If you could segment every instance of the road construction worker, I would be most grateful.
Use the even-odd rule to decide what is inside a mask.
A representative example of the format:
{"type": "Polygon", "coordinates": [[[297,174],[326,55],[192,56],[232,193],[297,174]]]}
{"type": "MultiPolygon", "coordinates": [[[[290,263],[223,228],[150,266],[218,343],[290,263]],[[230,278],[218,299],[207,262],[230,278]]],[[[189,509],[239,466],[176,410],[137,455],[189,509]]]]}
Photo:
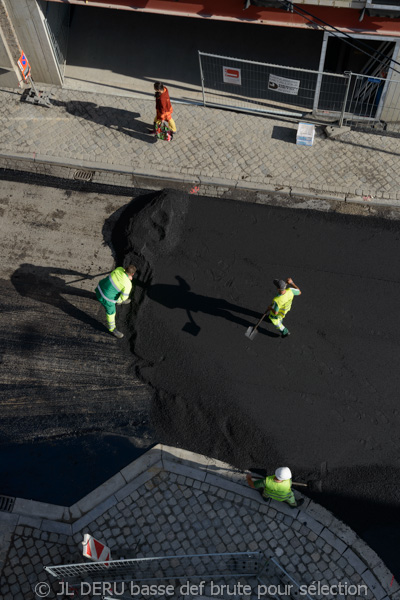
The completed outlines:
{"type": "Polygon", "coordinates": [[[295,508],[303,504],[304,499],[296,500],[291,488],[292,480],[291,470],[287,467],[280,467],[275,470],[275,475],[268,476],[264,478],[253,480],[252,476],[248,474],[246,477],[248,483],[251,487],[259,490],[264,500],[267,501],[271,498],[278,501],[287,503],[291,508],[295,508]]]}
{"type": "Polygon", "coordinates": [[[290,277],[286,281],[274,279],[273,283],[278,289],[278,295],[274,297],[272,303],[267,309],[268,317],[271,322],[281,333],[282,337],[286,337],[291,334],[288,329],[282,323],[283,319],[291,308],[293,297],[301,294],[300,290],[290,277]]]}
{"type": "Polygon", "coordinates": [[[114,270],[104,279],[100,281],[96,289],[96,296],[100,303],[105,307],[108,330],[113,335],[118,338],[123,338],[123,333],[116,329],[116,304],[127,304],[131,302],[129,295],[132,289],[132,279],[136,272],[136,267],[130,264],[126,269],[119,267],[114,270]]]}

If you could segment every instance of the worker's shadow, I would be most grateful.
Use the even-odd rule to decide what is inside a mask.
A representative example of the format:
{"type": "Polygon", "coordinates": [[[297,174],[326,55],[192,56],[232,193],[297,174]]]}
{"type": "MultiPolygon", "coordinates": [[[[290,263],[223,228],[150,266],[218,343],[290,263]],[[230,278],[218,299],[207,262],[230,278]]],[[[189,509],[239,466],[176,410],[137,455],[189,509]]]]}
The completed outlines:
{"type": "MultiPolygon", "coordinates": [[[[146,294],[150,299],[163,305],[171,309],[182,309],[186,311],[188,321],[183,325],[182,330],[194,336],[198,335],[201,329],[196,323],[191,313],[202,312],[213,316],[223,318],[233,323],[241,325],[246,328],[255,323],[232,313],[237,313],[248,316],[255,320],[260,318],[260,313],[254,311],[231,303],[225,300],[197,294],[190,291],[190,287],[186,281],[180,276],[175,276],[179,285],[159,284],[149,285],[146,289],[146,294]]],[[[259,333],[272,337],[279,337],[278,335],[263,328],[259,333]]],[[[141,286],[140,281],[135,284],[141,286]]]]}
{"type": "Polygon", "coordinates": [[[68,269],[45,267],[29,264],[23,264],[11,275],[11,281],[18,293],[22,296],[30,298],[37,301],[49,304],[61,310],[68,315],[90,326],[99,331],[104,332],[105,328],[96,320],[80,309],[75,306],[64,297],[69,295],[96,300],[95,293],[75,287],[71,285],[77,281],[84,279],[88,279],[88,276],[82,273],[68,269]],[[57,275],[74,277],[75,279],[69,283],[57,275]]]}
{"type": "Polygon", "coordinates": [[[149,132],[150,124],[137,120],[141,115],[137,112],[106,106],[102,106],[92,102],[52,100],[52,104],[62,107],[70,114],[76,117],[82,118],[121,132],[129,136],[151,144],[156,142],[157,138],[149,132]]]}

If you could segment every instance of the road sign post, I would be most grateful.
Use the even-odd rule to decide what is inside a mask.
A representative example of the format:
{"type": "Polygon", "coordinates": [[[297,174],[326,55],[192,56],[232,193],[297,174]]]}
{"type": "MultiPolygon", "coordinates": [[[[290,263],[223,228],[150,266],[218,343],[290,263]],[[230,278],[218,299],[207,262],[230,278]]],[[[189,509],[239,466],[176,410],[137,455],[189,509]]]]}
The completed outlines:
{"type": "Polygon", "coordinates": [[[21,52],[21,55],[17,63],[20,70],[25,83],[31,86],[30,88],[26,88],[23,93],[21,97],[21,102],[27,102],[48,107],[51,107],[51,101],[50,103],[49,93],[42,90],[38,90],[33,81],[31,74],[31,68],[27,58],[24,52],[21,52]]]}

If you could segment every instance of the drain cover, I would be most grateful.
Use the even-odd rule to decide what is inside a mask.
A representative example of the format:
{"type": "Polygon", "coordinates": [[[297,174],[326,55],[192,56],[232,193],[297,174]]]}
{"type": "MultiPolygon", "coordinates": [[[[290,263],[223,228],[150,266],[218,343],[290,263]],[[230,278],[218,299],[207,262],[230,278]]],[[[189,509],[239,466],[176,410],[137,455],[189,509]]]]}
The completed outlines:
{"type": "Polygon", "coordinates": [[[74,174],[74,179],[77,180],[89,182],[92,181],[95,171],[77,170],[74,174]]]}
{"type": "Polygon", "coordinates": [[[15,498],[6,496],[0,495],[0,511],[7,512],[12,512],[13,507],[15,502],[15,498]]]}

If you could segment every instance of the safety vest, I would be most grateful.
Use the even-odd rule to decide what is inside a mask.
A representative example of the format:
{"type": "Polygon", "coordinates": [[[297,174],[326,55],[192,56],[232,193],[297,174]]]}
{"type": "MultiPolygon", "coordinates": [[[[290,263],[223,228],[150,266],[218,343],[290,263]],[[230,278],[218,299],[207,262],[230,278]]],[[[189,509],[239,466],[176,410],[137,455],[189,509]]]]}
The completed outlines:
{"type": "Polygon", "coordinates": [[[97,288],[104,300],[114,303],[120,303],[128,298],[132,288],[132,283],[125,271],[122,267],[118,267],[107,277],[99,282],[97,288]]]}
{"type": "Polygon", "coordinates": [[[266,477],[264,481],[264,487],[263,496],[271,498],[278,501],[283,501],[288,500],[291,496],[291,479],[279,482],[275,481],[275,477],[272,475],[266,477]]]}
{"type": "Polygon", "coordinates": [[[271,314],[272,318],[283,318],[291,308],[292,303],[294,295],[291,289],[287,288],[285,294],[280,294],[272,300],[277,304],[278,308],[278,315],[271,314]]]}

